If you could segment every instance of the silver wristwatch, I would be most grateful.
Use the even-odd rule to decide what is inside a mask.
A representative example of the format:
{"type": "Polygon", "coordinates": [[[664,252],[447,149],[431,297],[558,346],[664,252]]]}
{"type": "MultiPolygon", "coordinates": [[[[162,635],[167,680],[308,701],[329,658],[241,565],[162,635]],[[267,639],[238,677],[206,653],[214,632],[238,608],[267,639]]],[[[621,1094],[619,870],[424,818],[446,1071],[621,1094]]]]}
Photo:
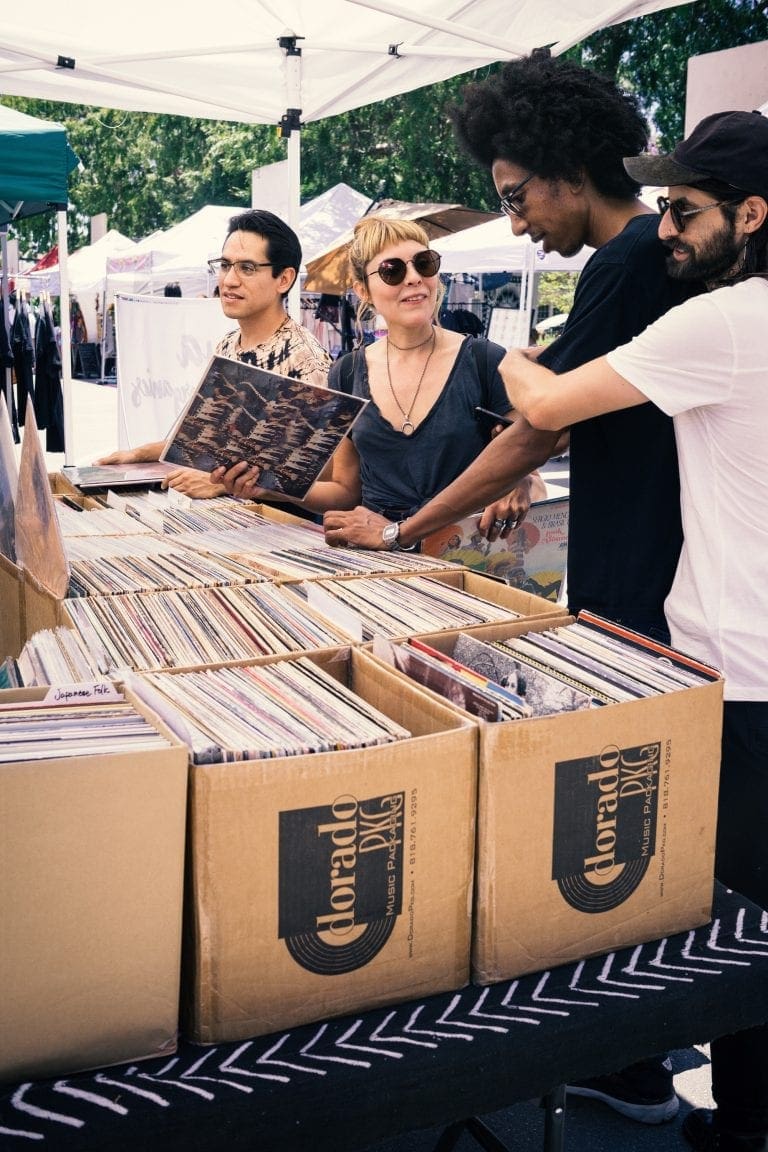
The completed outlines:
{"type": "Polygon", "coordinates": [[[399,541],[401,522],[391,522],[384,527],[382,531],[382,541],[388,551],[395,551],[400,549],[399,541]]]}

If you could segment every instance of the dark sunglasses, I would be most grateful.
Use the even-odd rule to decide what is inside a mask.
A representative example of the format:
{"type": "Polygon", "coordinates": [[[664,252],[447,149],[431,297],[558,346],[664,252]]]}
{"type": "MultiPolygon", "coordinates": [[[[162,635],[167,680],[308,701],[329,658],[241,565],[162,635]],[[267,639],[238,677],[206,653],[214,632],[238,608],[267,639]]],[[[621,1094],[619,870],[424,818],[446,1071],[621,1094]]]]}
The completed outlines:
{"type": "Polygon", "coordinates": [[[500,206],[502,211],[509,216],[519,216],[523,215],[524,205],[520,202],[519,193],[529,181],[533,179],[535,173],[532,173],[500,197],[500,206]]]}
{"type": "Polygon", "coordinates": [[[421,277],[432,277],[438,273],[441,262],[441,255],[433,250],[425,249],[416,253],[413,258],[407,261],[397,258],[383,260],[376,269],[372,270],[367,276],[378,274],[383,283],[389,286],[397,286],[403,282],[407,273],[407,265],[411,263],[416,273],[421,277]]]}
{"type": "Polygon", "coordinates": [[[680,206],[686,202],[682,199],[676,200],[671,200],[667,197],[661,196],[656,199],[659,212],[663,216],[668,210],[675,230],[681,233],[685,230],[686,218],[714,208],[733,203],[739,203],[738,199],[727,199],[689,208],[684,208],[680,206]]]}

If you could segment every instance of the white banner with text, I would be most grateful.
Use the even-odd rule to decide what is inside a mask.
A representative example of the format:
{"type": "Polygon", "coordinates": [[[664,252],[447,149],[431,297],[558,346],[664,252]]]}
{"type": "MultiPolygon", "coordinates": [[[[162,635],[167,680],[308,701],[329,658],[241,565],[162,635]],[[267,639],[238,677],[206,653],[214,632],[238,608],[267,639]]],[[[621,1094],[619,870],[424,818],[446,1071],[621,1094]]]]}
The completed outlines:
{"type": "Polygon", "coordinates": [[[122,449],[134,448],[142,444],[165,439],[192,392],[199,382],[219,340],[237,324],[224,316],[218,299],[117,294],[115,299],[116,363],[118,398],[118,446],[122,449]]]}

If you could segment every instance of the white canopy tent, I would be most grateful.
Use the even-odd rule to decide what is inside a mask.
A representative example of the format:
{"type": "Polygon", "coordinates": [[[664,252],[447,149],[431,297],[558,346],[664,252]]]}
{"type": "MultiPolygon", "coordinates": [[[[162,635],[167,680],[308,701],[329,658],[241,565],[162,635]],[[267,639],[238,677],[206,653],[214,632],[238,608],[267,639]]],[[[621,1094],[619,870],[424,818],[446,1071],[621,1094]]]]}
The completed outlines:
{"type": "Polygon", "coordinates": [[[506,309],[491,318],[497,320],[502,316],[515,322],[504,326],[504,338],[491,328],[488,335],[509,346],[526,346],[528,340],[535,297],[535,276],[539,273],[549,271],[579,272],[594,250],[586,246],[574,257],[565,257],[556,252],[546,252],[532,242],[528,236],[516,237],[512,232],[509,220],[505,215],[449,236],[433,240],[431,245],[441,252],[441,272],[455,274],[465,273],[475,275],[504,272],[520,276],[519,305],[514,316],[506,309]]]}
{"type": "Polygon", "coordinates": [[[512,232],[507,216],[500,217],[445,237],[433,239],[432,244],[442,255],[441,271],[452,273],[473,273],[539,271],[579,271],[594,249],[584,247],[575,257],[565,257],[555,252],[546,253],[526,236],[516,237],[512,232]]]}
{"type": "MultiPolygon", "coordinates": [[[[97,341],[97,313],[103,305],[103,295],[108,261],[118,255],[124,255],[136,247],[135,242],[115,229],[110,229],[95,242],[76,250],[69,255],[68,266],[70,295],[77,299],[85,320],[89,340],[97,341]]],[[[53,266],[16,277],[19,285],[28,289],[31,295],[39,295],[46,292],[54,296],[60,295],[60,276],[58,263],[53,266]]]]}
{"type": "MultiPolygon", "coordinates": [[[[230,218],[244,210],[243,206],[206,205],[175,226],[152,234],[134,246],[131,252],[112,258],[108,264],[109,289],[136,292],[157,292],[168,281],[178,282],[185,295],[210,291],[210,279],[206,265],[209,259],[220,255],[230,218]]],[[[303,258],[306,263],[344,232],[364,213],[370,202],[369,197],[340,182],[300,207],[297,232],[301,242],[303,258]]]]}
{"type": "Polygon", "coordinates": [[[285,0],[278,6],[270,0],[219,0],[213,20],[210,8],[177,0],[135,0],[129,5],[113,6],[106,21],[102,0],[79,0],[77,21],[59,0],[37,0],[33,22],[21,11],[7,13],[0,31],[0,92],[119,108],[257,123],[280,124],[288,142],[290,222],[298,231],[300,188],[300,124],[333,115],[549,45],[556,56],[597,29],[691,0],[444,0],[420,0],[419,6],[380,0],[285,0]]]}
{"type": "Polygon", "coordinates": [[[5,14],[0,32],[0,92],[97,106],[255,123],[279,124],[287,141],[289,222],[298,232],[300,193],[300,131],[302,123],[315,121],[504,60],[518,58],[546,45],[557,56],[598,29],[692,0],[480,0],[423,0],[408,7],[393,0],[290,0],[220,0],[215,9],[181,0],[135,0],[129,5],[113,5],[106,20],[103,0],[79,0],[76,21],[61,0],[36,0],[34,21],[21,9],[5,14]]]}

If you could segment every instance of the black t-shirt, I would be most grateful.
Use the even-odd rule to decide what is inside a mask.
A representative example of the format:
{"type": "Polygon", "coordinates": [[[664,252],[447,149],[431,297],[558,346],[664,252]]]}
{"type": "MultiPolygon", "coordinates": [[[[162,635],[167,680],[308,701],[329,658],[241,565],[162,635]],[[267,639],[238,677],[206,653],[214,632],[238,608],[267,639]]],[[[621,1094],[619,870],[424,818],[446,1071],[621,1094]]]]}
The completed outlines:
{"type": "Polygon", "coordinates": [[[359,455],[363,505],[392,519],[402,519],[412,514],[465,470],[489,442],[490,426],[476,417],[475,406],[481,406],[503,415],[511,409],[498,366],[505,353],[505,348],[492,342],[467,337],[461,346],[444,387],[427,415],[408,437],[384,419],[370,393],[366,360],[362,349],[334,362],[329,375],[329,387],[349,391],[370,401],[351,429],[350,437],[359,455]]]}
{"type": "MultiPolygon", "coordinates": [[[[677,455],[672,420],[650,403],[583,421],[570,429],[570,512],[568,562],[568,595],[571,612],[585,608],[643,632],[666,631],[663,606],[674,576],[682,542],[677,455]]],[[[664,247],[657,238],[658,216],[643,215],[633,218],[619,235],[597,250],[581,272],[572,309],[562,335],[542,352],[538,362],[560,373],[579,366],[631,340],[658,317],[691,295],[691,289],[666,276],[664,247]]]]}

